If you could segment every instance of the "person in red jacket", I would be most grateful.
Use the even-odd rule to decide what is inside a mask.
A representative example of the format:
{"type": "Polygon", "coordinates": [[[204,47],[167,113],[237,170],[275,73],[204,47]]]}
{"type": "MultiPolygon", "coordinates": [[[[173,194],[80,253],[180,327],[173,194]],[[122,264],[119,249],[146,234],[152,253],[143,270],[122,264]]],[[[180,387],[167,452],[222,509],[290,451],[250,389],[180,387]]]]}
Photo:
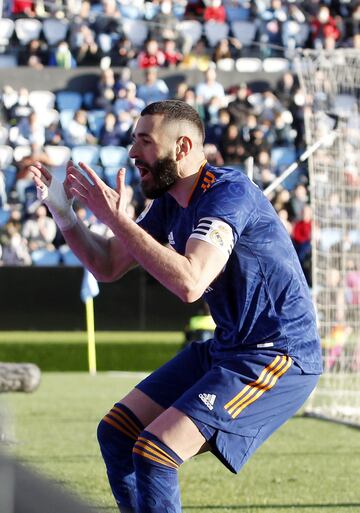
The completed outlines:
{"type": "Polygon", "coordinates": [[[138,58],[138,62],[139,68],[143,69],[148,68],[154,68],[163,66],[165,62],[165,56],[163,51],[159,47],[159,42],[155,39],[151,38],[147,40],[144,51],[140,52],[138,58]]]}
{"type": "Polygon", "coordinates": [[[317,16],[313,18],[310,25],[311,31],[311,36],[314,48],[324,48],[326,39],[332,39],[335,43],[340,37],[341,33],[339,28],[338,28],[336,19],[330,15],[330,11],[328,6],[324,5],[320,5],[317,16]]]}
{"type": "Polygon", "coordinates": [[[204,11],[204,21],[208,21],[210,20],[222,23],[226,21],[226,12],[225,8],[222,4],[222,0],[211,0],[207,2],[206,3],[206,7],[204,11]]]}

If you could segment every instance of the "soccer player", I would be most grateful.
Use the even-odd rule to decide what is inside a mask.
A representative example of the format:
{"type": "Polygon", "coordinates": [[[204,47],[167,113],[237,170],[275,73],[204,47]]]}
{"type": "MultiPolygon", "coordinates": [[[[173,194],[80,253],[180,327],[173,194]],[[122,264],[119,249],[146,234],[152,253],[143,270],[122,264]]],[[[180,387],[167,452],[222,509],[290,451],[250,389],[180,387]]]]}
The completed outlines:
{"type": "Polygon", "coordinates": [[[70,161],[64,185],[60,183],[39,163],[31,167],[40,198],[47,204],[70,247],[97,279],[105,281],[116,280],[136,264],[141,265],[161,283],[186,303],[205,297],[217,327],[213,339],[201,343],[193,342],[171,360],[142,381],[110,410],[98,425],[98,437],[113,494],[122,513],[180,513],[181,506],[177,471],[184,461],[204,451],[210,451],[231,471],[237,473],[255,450],[282,424],[297,411],[315,387],[322,369],[319,341],[312,302],[298,259],[288,235],[272,206],[260,190],[243,173],[227,168],[214,168],[206,162],[203,151],[204,129],[196,110],[176,99],[149,104],[142,112],[134,131],[130,156],[139,170],[144,194],[153,200],[135,222],[126,215],[125,169],[118,170],[117,190],[109,188],[86,164],[79,163],[82,173],[70,161]],[[77,198],[113,231],[114,237],[106,240],[91,232],[76,216],[71,206],[72,198],[77,198]]]}

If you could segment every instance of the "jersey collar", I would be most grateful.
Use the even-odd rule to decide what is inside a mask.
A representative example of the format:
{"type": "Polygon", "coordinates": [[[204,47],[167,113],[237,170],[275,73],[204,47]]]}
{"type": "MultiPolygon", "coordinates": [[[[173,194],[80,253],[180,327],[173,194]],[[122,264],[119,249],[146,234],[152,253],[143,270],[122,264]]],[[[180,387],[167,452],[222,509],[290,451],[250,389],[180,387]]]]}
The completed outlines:
{"type": "Polygon", "coordinates": [[[205,159],[201,164],[197,173],[197,177],[196,178],[189,196],[188,205],[197,197],[204,191],[204,180],[206,180],[207,169],[209,165],[205,159]]]}

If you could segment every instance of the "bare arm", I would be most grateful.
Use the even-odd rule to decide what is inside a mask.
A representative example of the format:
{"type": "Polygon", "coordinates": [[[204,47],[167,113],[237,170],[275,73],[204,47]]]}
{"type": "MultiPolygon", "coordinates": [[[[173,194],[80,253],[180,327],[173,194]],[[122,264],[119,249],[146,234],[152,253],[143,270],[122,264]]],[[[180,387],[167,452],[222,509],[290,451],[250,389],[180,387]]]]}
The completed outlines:
{"type": "Polygon", "coordinates": [[[119,178],[119,193],[107,187],[88,166],[81,164],[82,169],[86,172],[94,186],[80,173],[74,168],[69,175],[69,186],[72,194],[85,203],[100,220],[110,227],[119,243],[124,246],[133,259],[142,266],[161,283],[184,301],[191,302],[201,297],[205,290],[221,271],[225,264],[228,257],[217,248],[203,241],[192,239],[188,240],[185,255],[181,255],[168,248],[163,246],[147,233],[126,215],[124,209],[119,207],[125,194],[125,171],[121,171],[119,178]]]}
{"type": "MultiPolygon", "coordinates": [[[[88,228],[83,222],[72,213],[69,222],[61,222],[63,218],[57,219],[54,211],[53,215],[57,222],[61,230],[68,245],[84,265],[100,281],[113,281],[120,277],[137,264],[124,245],[115,237],[108,239],[92,232],[88,228]]],[[[50,186],[53,179],[48,170],[38,163],[30,167],[35,185],[39,191],[43,191],[50,186]]],[[[68,199],[70,198],[70,193],[67,181],[66,179],[63,185],[68,199]]],[[[67,170],[67,175],[72,170],[72,163],[69,163],[67,170]]],[[[50,198],[47,197],[44,201],[47,205],[50,198]]],[[[69,202],[66,208],[71,208],[71,202],[69,202]]],[[[50,210],[53,210],[49,203],[50,210]]]]}

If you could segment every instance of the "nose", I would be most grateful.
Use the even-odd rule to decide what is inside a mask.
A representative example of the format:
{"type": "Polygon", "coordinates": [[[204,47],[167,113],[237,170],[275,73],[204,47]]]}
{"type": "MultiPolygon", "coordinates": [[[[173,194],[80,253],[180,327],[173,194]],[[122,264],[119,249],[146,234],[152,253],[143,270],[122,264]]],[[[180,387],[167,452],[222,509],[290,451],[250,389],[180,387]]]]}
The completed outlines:
{"type": "Polygon", "coordinates": [[[136,145],[134,142],[130,148],[128,153],[130,158],[136,158],[137,153],[136,150],[136,145]]]}

